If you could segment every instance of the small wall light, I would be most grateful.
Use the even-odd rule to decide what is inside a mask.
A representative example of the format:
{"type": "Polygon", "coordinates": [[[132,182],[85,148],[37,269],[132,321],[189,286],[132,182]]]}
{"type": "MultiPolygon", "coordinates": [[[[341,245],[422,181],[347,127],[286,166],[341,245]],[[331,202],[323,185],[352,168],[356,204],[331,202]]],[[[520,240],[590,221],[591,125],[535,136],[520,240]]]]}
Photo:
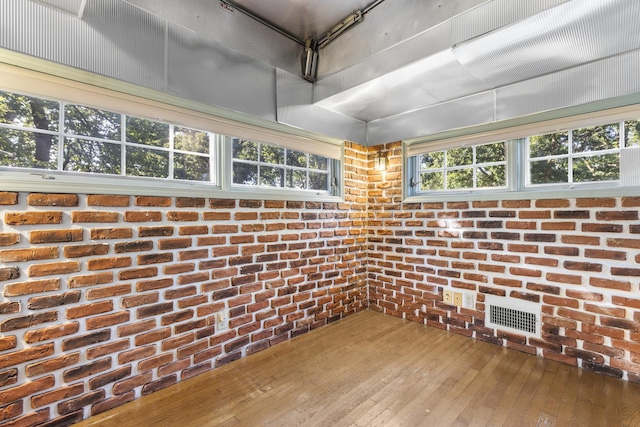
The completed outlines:
{"type": "Polygon", "coordinates": [[[386,171],[387,167],[387,160],[386,153],[384,153],[380,150],[379,150],[374,158],[374,169],[378,171],[386,171]]]}

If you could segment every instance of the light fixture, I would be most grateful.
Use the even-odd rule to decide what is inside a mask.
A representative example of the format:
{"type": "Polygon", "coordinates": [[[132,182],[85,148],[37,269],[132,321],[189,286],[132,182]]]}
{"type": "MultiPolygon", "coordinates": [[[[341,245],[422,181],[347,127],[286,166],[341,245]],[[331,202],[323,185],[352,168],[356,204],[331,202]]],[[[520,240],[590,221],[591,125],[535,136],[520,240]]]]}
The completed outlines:
{"type": "Polygon", "coordinates": [[[373,160],[374,160],[374,169],[378,171],[386,171],[387,167],[387,160],[386,153],[382,153],[381,148],[377,153],[373,160]]]}

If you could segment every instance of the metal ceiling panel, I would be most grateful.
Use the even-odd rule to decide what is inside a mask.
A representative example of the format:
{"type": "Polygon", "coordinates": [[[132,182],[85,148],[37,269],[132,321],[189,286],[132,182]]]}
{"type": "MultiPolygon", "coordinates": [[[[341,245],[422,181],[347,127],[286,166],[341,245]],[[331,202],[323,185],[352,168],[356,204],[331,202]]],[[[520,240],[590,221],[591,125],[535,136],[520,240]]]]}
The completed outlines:
{"type": "Polygon", "coordinates": [[[164,53],[164,34],[165,22],[130,5],[117,0],[96,0],[87,3],[82,20],[52,8],[29,1],[21,0],[3,0],[0,4],[0,46],[6,48],[62,64],[155,89],[163,89],[164,53]]]}
{"type": "Polygon", "coordinates": [[[168,36],[167,81],[167,92],[192,100],[245,113],[269,120],[275,121],[276,89],[275,69],[260,61],[227,48],[212,40],[170,23],[168,36]]]}
{"type": "Polygon", "coordinates": [[[640,51],[635,51],[581,66],[507,86],[496,90],[496,120],[504,120],[546,111],[575,106],[636,93],[640,93],[640,79],[638,79],[638,70],[640,70],[640,51]]]}
{"type": "Polygon", "coordinates": [[[464,98],[436,105],[419,110],[367,123],[367,138],[370,145],[375,145],[389,142],[415,138],[420,136],[429,135],[447,130],[487,123],[494,121],[494,95],[493,90],[464,98]]]}
{"type": "Polygon", "coordinates": [[[595,60],[640,48],[640,3],[636,0],[574,0],[538,14],[500,30],[455,46],[453,50],[460,63],[488,86],[494,88],[572,67],[595,60]]]}
{"type": "Polygon", "coordinates": [[[320,108],[312,104],[312,94],[313,88],[312,84],[298,77],[283,70],[277,69],[277,119],[279,123],[316,132],[322,134],[366,145],[366,124],[353,118],[320,108]]]}
{"type": "Polygon", "coordinates": [[[86,0],[34,0],[47,5],[53,7],[64,12],[80,18],[82,17],[84,8],[86,4],[86,0]]]}
{"type": "Polygon", "coordinates": [[[272,66],[287,70],[292,73],[300,73],[300,60],[302,53],[302,46],[238,11],[228,7],[222,7],[220,0],[126,0],[130,3],[152,14],[216,42],[220,45],[254,58],[272,66]]]}
{"type": "Polygon", "coordinates": [[[315,104],[319,106],[367,122],[403,113],[407,111],[417,110],[434,104],[486,90],[485,86],[457,62],[450,49],[448,49],[403,68],[339,93],[315,104]]]}
{"type": "Polygon", "coordinates": [[[452,18],[452,44],[454,45],[480,36],[502,27],[508,25],[566,2],[570,0],[530,0],[524,1],[502,0],[492,0],[484,3],[452,18]]]}
{"type": "Polygon", "coordinates": [[[309,37],[316,40],[334,26],[356,10],[361,10],[370,4],[373,0],[325,0],[319,1],[297,0],[230,0],[229,2],[256,15],[279,28],[283,29],[300,40],[304,40],[309,37]]]}

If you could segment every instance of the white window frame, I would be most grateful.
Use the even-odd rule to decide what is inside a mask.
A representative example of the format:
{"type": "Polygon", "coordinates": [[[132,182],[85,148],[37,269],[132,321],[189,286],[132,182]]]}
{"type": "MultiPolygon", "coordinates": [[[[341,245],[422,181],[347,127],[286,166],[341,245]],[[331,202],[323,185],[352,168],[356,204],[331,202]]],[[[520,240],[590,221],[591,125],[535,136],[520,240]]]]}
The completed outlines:
{"type": "MultiPolygon", "coordinates": [[[[38,60],[26,60],[28,68],[4,63],[0,57],[0,73],[4,77],[0,83],[0,90],[41,98],[77,104],[130,116],[165,122],[183,127],[211,132],[215,137],[215,152],[211,153],[217,160],[213,166],[216,178],[216,184],[195,181],[123,176],[48,170],[4,167],[0,168],[0,179],[3,189],[10,191],[26,191],[95,194],[108,194],[238,198],[341,202],[343,191],[341,180],[335,181],[335,177],[341,175],[344,162],[344,141],[290,128],[286,126],[173,96],[112,79],[38,60]],[[225,135],[257,140],[298,150],[330,157],[334,166],[334,178],[331,182],[332,192],[302,191],[274,188],[267,191],[263,188],[238,189],[231,186],[231,171],[225,159],[231,151],[225,135]]],[[[53,134],[62,135],[65,129],[61,128],[53,134]]]]}
{"type": "MultiPolygon", "coordinates": [[[[620,180],[567,183],[538,184],[530,185],[528,141],[529,136],[549,134],[566,131],[570,133],[575,129],[640,119],[640,105],[635,104],[629,106],[621,107],[544,121],[486,131],[470,132],[460,136],[438,139],[437,135],[426,138],[418,138],[403,142],[404,172],[403,198],[405,202],[438,201],[447,201],[460,200],[463,195],[466,201],[483,200],[557,198],[619,196],[628,196],[637,195],[640,187],[635,185],[622,185],[620,180]],[[465,146],[485,144],[505,140],[507,147],[507,188],[499,189],[490,189],[442,190],[421,192],[416,190],[419,185],[419,154],[441,151],[465,146]]],[[[596,152],[600,154],[625,150],[626,136],[621,137],[621,148],[596,152]]]]}

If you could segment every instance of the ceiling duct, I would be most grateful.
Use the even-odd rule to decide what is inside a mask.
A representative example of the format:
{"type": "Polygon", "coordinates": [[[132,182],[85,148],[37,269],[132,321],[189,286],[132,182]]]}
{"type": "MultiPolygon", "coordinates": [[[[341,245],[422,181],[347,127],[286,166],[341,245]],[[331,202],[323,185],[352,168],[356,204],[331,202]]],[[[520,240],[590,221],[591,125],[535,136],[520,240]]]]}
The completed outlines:
{"type": "Polygon", "coordinates": [[[317,78],[318,45],[319,44],[310,38],[306,40],[302,58],[302,78],[312,83],[315,83],[317,78]]]}

